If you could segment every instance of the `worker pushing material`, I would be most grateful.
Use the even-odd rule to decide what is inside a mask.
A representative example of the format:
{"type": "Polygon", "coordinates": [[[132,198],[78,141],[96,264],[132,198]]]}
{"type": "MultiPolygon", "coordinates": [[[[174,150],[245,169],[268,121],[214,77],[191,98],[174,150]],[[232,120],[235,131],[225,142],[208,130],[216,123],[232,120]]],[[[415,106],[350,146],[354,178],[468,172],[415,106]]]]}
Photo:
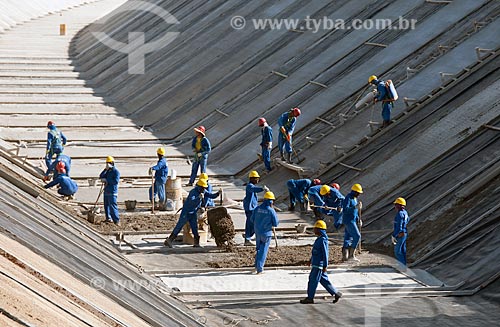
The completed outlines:
{"type": "Polygon", "coordinates": [[[375,85],[377,89],[377,93],[374,99],[374,102],[382,102],[382,111],[383,127],[388,126],[391,122],[391,112],[394,105],[394,101],[398,100],[398,95],[396,90],[391,80],[384,81],[379,79],[374,74],[368,78],[368,83],[375,85]]]}
{"type": "Polygon", "coordinates": [[[149,170],[150,176],[154,170],[155,173],[154,178],[154,184],[149,189],[149,201],[154,203],[157,195],[159,200],[158,207],[159,210],[166,210],[166,200],[165,185],[167,180],[168,172],[168,164],[165,157],[166,152],[164,148],[160,146],[157,150],[158,161],[156,165],[150,167],[149,170]]]}
{"type": "Polygon", "coordinates": [[[56,166],[59,162],[63,162],[65,166],[66,175],[69,177],[70,176],[71,166],[71,158],[68,156],[61,153],[56,156],[56,157],[54,161],[52,162],[50,167],[48,167],[44,176],[43,180],[46,181],[50,180],[50,175],[53,174],[53,179],[56,179],[58,175],[58,170],[57,172],[56,166]]]}
{"type": "Polygon", "coordinates": [[[271,160],[270,153],[271,155],[273,137],[272,132],[272,128],[268,124],[265,118],[258,118],[258,124],[261,128],[261,132],[262,138],[260,143],[262,151],[262,158],[264,162],[265,167],[268,171],[272,170],[271,164],[271,160]]]}
{"type": "Polygon", "coordinates": [[[308,194],[309,189],[313,184],[313,186],[320,185],[321,181],[318,179],[311,180],[309,179],[299,179],[297,180],[291,179],[287,181],[287,186],[289,193],[290,204],[288,210],[294,212],[297,201],[299,203],[300,211],[305,212],[307,208],[308,194]]]}
{"type": "Polygon", "coordinates": [[[264,202],[255,209],[252,215],[251,220],[255,230],[256,240],[255,272],[257,274],[262,274],[272,237],[276,227],[278,226],[279,222],[277,215],[273,207],[273,202],[275,199],[274,193],[268,190],[264,195],[264,202]]]}
{"type": "Polygon", "coordinates": [[[391,236],[392,242],[394,246],[394,253],[397,260],[403,267],[404,270],[407,264],[406,255],[406,244],[408,233],[407,226],[409,222],[410,218],[406,210],[406,201],[403,197],[399,197],[393,202],[395,209],[397,213],[394,219],[394,227],[393,232],[391,236]]]}
{"type": "Polygon", "coordinates": [[[253,213],[255,209],[258,205],[258,198],[257,193],[270,190],[266,187],[260,187],[255,184],[259,183],[260,176],[257,171],[251,171],[249,174],[249,181],[246,187],[246,191],[245,196],[243,200],[243,205],[246,217],[245,228],[245,232],[244,236],[245,240],[244,245],[247,246],[251,246],[256,245],[251,242],[251,237],[255,234],[254,230],[254,226],[251,219],[253,213]]]}
{"type": "Polygon", "coordinates": [[[106,166],[104,170],[100,173],[100,178],[102,183],[104,183],[104,199],[105,223],[113,222],[114,224],[119,225],[120,221],[117,202],[118,190],[118,186],[120,179],[120,173],[115,166],[115,162],[113,156],[108,156],[106,159],[106,166]]]}
{"type": "Polygon", "coordinates": [[[203,179],[199,179],[194,188],[189,193],[184,202],[179,219],[170,236],[164,241],[164,245],[170,248],[173,248],[173,242],[185,224],[189,222],[194,238],[194,247],[200,248],[200,237],[198,231],[198,210],[202,209],[203,197],[216,198],[222,193],[222,187],[217,193],[210,193],[207,191],[208,185],[207,181],[203,179]]]}
{"type": "Polygon", "coordinates": [[[209,139],[205,136],[206,130],[204,126],[199,126],[194,128],[195,136],[192,140],[192,147],[194,154],[194,159],[192,163],[192,169],[190,178],[189,182],[186,186],[192,186],[200,169],[200,173],[206,173],[207,162],[208,160],[208,156],[211,151],[211,145],[209,139]]]}
{"type": "Polygon", "coordinates": [[[64,161],[59,161],[55,168],[57,172],[57,177],[55,177],[53,181],[45,185],[45,189],[47,189],[57,185],[58,187],[58,194],[63,195],[65,200],[73,199],[75,194],[78,190],[78,186],[75,181],[74,181],[68,176],[66,171],[64,161]]]}
{"type": "Polygon", "coordinates": [[[67,139],[63,133],[57,129],[56,124],[52,121],[48,121],[47,126],[49,130],[47,136],[46,153],[45,158],[46,168],[50,168],[52,164],[52,160],[54,155],[58,155],[63,152],[64,146],[67,142],[67,139]]]}
{"type": "Polygon", "coordinates": [[[301,300],[300,303],[305,304],[314,304],[314,298],[319,282],[334,298],[333,303],[337,303],[342,296],[342,293],[337,290],[329,280],[327,271],[329,251],[328,238],[326,231],[327,227],[325,222],[318,219],[314,225],[314,234],[318,236],[313,245],[311,258],[309,264],[311,266],[311,270],[309,277],[307,292],[307,297],[301,300]]]}
{"type": "Polygon", "coordinates": [[[363,225],[359,215],[359,205],[360,201],[357,199],[359,195],[363,193],[362,185],[358,184],[354,184],[351,189],[351,193],[347,194],[343,202],[343,223],[345,227],[344,235],[344,239],[342,251],[342,261],[346,261],[349,260],[359,262],[355,255],[355,250],[360,240],[361,236],[358,226],[358,220],[361,227],[363,225]]]}
{"type": "Polygon", "coordinates": [[[292,163],[292,159],[291,159],[293,151],[292,144],[292,135],[294,131],[296,125],[297,119],[301,114],[301,110],[298,108],[293,108],[286,112],[281,115],[278,120],[279,130],[278,147],[280,154],[281,160],[285,161],[292,163]],[[284,152],[286,152],[287,156],[285,160],[284,152]]]}

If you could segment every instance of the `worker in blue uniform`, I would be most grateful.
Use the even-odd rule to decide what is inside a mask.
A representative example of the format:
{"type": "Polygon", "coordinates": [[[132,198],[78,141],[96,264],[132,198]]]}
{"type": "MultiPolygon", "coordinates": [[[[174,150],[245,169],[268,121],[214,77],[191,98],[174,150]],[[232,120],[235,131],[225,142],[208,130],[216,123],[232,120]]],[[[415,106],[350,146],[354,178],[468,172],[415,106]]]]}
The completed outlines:
{"type": "Polygon", "coordinates": [[[262,274],[273,233],[279,222],[277,215],[273,207],[273,202],[275,197],[273,192],[267,191],[264,195],[264,202],[256,208],[253,213],[251,219],[255,229],[256,241],[255,271],[256,274],[262,274]]]}
{"type": "Polygon", "coordinates": [[[406,210],[406,201],[403,197],[398,197],[394,202],[395,209],[397,213],[394,219],[394,227],[392,235],[392,239],[394,246],[394,253],[397,260],[400,264],[406,267],[407,262],[406,257],[406,244],[408,233],[407,226],[409,222],[410,218],[406,210]]]}
{"type": "Polygon", "coordinates": [[[323,189],[323,193],[326,189],[322,187],[327,185],[314,185],[316,186],[311,186],[308,191],[308,195],[309,203],[313,209],[313,212],[317,220],[322,218],[322,211],[321,207],[325,206],[325,203],[321,194],[321,189],[323,189]]]}
{"type": "Polygon", "coordinates": [[[318,236],[313,245],[311,258],[310,261],[311,270],[309,277],[307,293],[307,297],[301,300],[300,303],[305,304],[314,304],[314,298],[319,282],[334,298],[333,303],[337,303],[342,296],[342,293],[337,290],[329,280],[327,271],[329,252],[328,237],[326,231],[327,227],[325,222],[322,220],[317,220],[314,225],[314,234],[318,236]]]}
{"type": "Polygon", "coordinates": [[[327,208],[324,209],[323,213],[334,218],[334,226],[337,230],[342,224],[342,208],[344,199],[344,195],[339,191],[340,187],[338,183],[331,183],[332,186],[324,185],[329,189],[324,189],[329,191],[323,195],[323,199],[327,208]],[[337,208],[335,209],[328,209],[330,208],[337,208]]]}
{"type": "Polygon", "coordinates": [[[390,98],[392,98],[390,94],[387,90],[385,81],[378,79],[376,75],[369,76],[368,82],[376,86],[377,93],[374,100],[376,102],[382,102],[382,115],[383,123],[382,127],[388,126],[391,122],[391,112],[393,107],[393,103],[390,98]]]}
{"type": "Polygon", "coordinates": [[[293,152],[292,143],[292,135],[294,131],[296,125],[297,117],[301,115],[301,110],[298,108],[294,108],[286,112],[281,115],[278,120],[279,129],[278,148],[281,156],[281,160],[285,161],[284,151],[288,154],[286,160],[288,163],[292,163],[291,157],[293,152]]]}
{"type": "Polygon", "coordinates": [[[159,202],[157,207],[161,210],[165,210],[166,200],[165,185],[167,180],[168,172],[168,165],[165,156],[166,151],[163,147],[157,148],[158,163],[150,168],[150,175],[153,171],[155,172],[154,181],[154,190],[152,185],[149,189],[149,200],[151,201],[158,196],[159,202]]]}
{"type": "Polygon", "coordinates": [[[45,160],[46,166],[47,168],[51,167],[52,161],[53,156],[59,154],[63,152],[64,145],[67,143],[67,139],[63,133],[57,129],[56,124],[52,121],[47,122],[47,127],[49,130],[47,137],[46,151],[45,160]]]}
{"type": "Polygon", "coordinates": [[[272,128],[268,124],[265,118],[259,118],[258,124],[261,128],[261,133],[262,137],[260,145],[261,145],[262,152],[261,152],[265,167],[268,171],[272,171],[271,162],[271,156],[270,158],[272,147],[272,143],[273,139],[272,128]]]}
{"type": "Polygon", "coordinates": [[[55,168],[57,172],[57,177],[53,181],[43,186],[47,189],[57,185],[58,187],[58,194],[65,196],[65,199],[72,199],[74,195],[78,190],[78,186],[66,173],[65,166],[64,162],[61,161],[57,163],[55,168]]]}
{"type": "MultiPolygon", "coordinates": [[[[206,180],[207,182],[207,192],[209,193],[213,193],[213,187],[209,180],[209,177],[207,173],[201,173],[199,177],[200,180],[206,180]]],[[[202,207],[204,208],[215,207],[215,203],[213,198],[205,197],[203,198],[202,207]]]]}
{"type": "Polygon", "coordinates": [[[359,210],[361,203],[357,198],[363,191],[361,184],[354,184],[351,189],[351,193],[347,194],[343,202],[343,223],[345,228],[342,252],[342,261],[352,260],[353,261],[359,262],[355,255],[355,250],[360,240],[361,236],[358,226],[358,221],[361,227],[362,225],[361,219],[359,215],[359,210]]]}
{"type": "Polygon", "coordinates": [[[257,171],[251,171],[249,174],[249,182],[246,186],[246,191],[245,196],[243,200],[243,205],[246,217],[245,228],[245,233],[244,237],[245,239],[244,246],[251,246],[256,245],[251,242],[251,239],[254,234],[254,226],[251,219],[254,210],[258,205],[258,198],[257,193],[263,192],[264,190],[268,190],[267,187],[260,187],[255,184],[259,183],[260,176],[257,171]]]}
{"type": "Polygon", "coordinates": [[[206,136],[205,137],[206,130],[204,126],[199,126],[194,129],[195,135],[192,140],[192,149],[194,153],[194,156],[192,164],[192,169],[190,178],[189,182],[186,186],[192,186],[195,180],[198,173],[198,168],[200,171],[200,173],[206,173],[207,162],[208,160],[208,156],[211,151],[211,146],[210,142],[206,136]]]}
{"type": "Polygon", "coordinates": [[[212,198],[217,198],[222,193],[222,189],[215,193],[209,193],[207,190],[208,185],[207,181],[203,179],[199,179],[194,188],[189,193],[184,202],[179,219],[170,236],[164,241],[164,245],[171,248],[173,247],[173,242],[185,224],[189,222],[194,239],[194,247],[201,247],[200,242],[200,237],[198,231],[198,218],[197,211],[202,209],[203,198],[207,197],[212,198]]]}
{"type": "Polygon", "coordinates": [[[56,156],[55,160],[51,163],[51,165],[47,170],[45,174],[43,180],[47,182],[50,178],[50,174],[54,174],[53,179],[57,179],[58,173],[56,169],[56,165],[60,162],[64,162],[66,174],[69,178],[70,174],[71,168],[71,158],[68,156],[61,153],[56,156]]]}
{"type": "Polygon", "coordinates": [[[106,218],[105,223],[113,222],[117,225],[121,224],[119,215],[117,202],[118,190],[118,186],[120,179],[120,173],[115,166],[115,162],[113,156],[108,156],[106,159],[106,167],[100,174],[100,178],[104,185],[104,209],[106,218]]]}
{"type": "Polygon", "coordinates": [[[320,185],[321,181],[318,179],[311,180],[309,179],[299,179],[297,180],[291,179],[287,181],[287,186],[289,193],[290,204],[288,210],[294,212],[297,201],[299,204],[301,212],[306,212],[306,206],[308,197],[308,193],[309,189],[312,185],[320,185]]]}

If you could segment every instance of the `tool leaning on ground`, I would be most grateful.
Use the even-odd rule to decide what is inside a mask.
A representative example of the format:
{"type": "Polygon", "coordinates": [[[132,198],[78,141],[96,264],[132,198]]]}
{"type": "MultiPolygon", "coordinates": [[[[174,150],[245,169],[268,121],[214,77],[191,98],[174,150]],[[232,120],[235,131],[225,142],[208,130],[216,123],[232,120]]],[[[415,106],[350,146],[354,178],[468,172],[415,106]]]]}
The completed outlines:
{"type": "Polygon", "coordinates": [[[102,183],[101,186],[98,196],[96,200],[92,209],[87,212],[87,220],[92,223],[95,223],[95,217],[97,213],[97,204],[104,190],[105,183],[102,183]]]}
{"type": "Polygon", "coordinates": [[[362,203],[359,199],[358,202],[358,212],[359,216],[358,227],[360,235],[360,237],[357,249],[360,255],[362,250],[361,244],[362,240],[361,242],[362,235],[361,234],[361,229],[363,224],[362,223],[362,203]]]}
{"type": "Polygon", "coordinates": [[[272,227],[274,237],[275,243],[275,247],[278,248],[278,243],[276,233],[275,227],[272,227]]]}
{"type": "Polygon", "coordinates": [[[149,168],[149,173],[150,173],[152,177],[151,194],[152,206],[151,210],[152,214],[155,214],[155,187],[154,189],[155,178],[151,168],[149,168]]]}

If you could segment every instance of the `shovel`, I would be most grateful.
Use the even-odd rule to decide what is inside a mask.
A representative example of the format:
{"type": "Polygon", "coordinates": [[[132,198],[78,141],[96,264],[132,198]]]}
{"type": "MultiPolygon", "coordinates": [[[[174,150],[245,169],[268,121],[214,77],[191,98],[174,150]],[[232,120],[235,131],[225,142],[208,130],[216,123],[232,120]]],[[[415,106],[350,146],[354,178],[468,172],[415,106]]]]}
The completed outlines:
{"type": "Polygon", "coordinates": [[[152,183],[151,190],[152,208],[151,210],[152,214],[155,214],[155,192],[154,187],[155,179],[154,174],[150,174],[152,175],[152,183]]]}
{"type": "Polygon", "coordinates": [[[101,188],[95,203],[93,207],[90,211],[87,212],[87,220],[92,223],[95,223],[95,219],[97,212],[97,204],[101,195],[102,195],[104,188],[104,184],[105,183],[101,184],[101,188]]]}
{"type": "Polygon", "coordinates": [[[278,248],[278,243],[276,233],[275,227],[272,227],[274,237],[275,243],[276,248],[278,248]]]}

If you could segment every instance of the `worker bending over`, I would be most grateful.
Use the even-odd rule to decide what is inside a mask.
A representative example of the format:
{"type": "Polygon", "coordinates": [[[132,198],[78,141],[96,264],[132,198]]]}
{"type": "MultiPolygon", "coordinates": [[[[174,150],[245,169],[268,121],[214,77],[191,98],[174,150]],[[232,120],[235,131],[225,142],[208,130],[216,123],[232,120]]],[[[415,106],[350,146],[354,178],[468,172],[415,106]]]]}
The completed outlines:
{"type": "Polygon", "coordinates": [[[297,180],[291,179],[287,181],[287,186],[289,193],[290,204],[288,210],[294,212],[296,203],[298,202],[300,207],[300,212],[305,212],[306,208],[307,200],[308,196],[307,196],[310,186],[320,185],[321,181],[318,179],[311,180],[309,179],[299,179],[297,180]]]}
{"type": "Polygon", "coordinates": [[[161,210],[165,210],[166,201],[165,186],[167,180],[168,172],[168,166],[165,156],[164,158],[166,152],[164,148],[162,147],[157,149],[158,163],[150,168],[150,175],[153,171],[155,172],[154,181],[154,185],[149,188],[149,200],[152,201],[158,195],[159,200],[158,207],[161,210]]]}
{"type": "Polygon", "coordinates": [[[121,224],[119,215],[117,202],[118,190],[118,186],[120,179],[120,173],[115,166],[115,162],[113,156],[108,156],[106,159],[106,165],[105,169],[101,172],[100,177],[101,180],[104,185],[104,199],[105,223],[113,222],[117,225],[121,224]]]}
{"type": "Polygon", "coordinates": [[[57,177],[55,177],[53,181],[45,185],[44,188],[47,189],[57,185],[58,187],[58,194],[63,195],[66,200],[73,199],[74,194],[78,191],[78,186],[66,173],[65,166],[64,162],[61,161],[57,163],[55,168],[57,172],[57,177]]]}
{"type": "Polygon", "coordinates": [[[211,146],[209,140],[205,137],[206,130],[204,126],[199,126],[194,128],[195,136],[192,140],[192,147],[194,154],[194,159],[192,165],[192,169],[190,178],[189,182],[186,186],[192,186],[196,177],[198,173],[198,168],[200,171],[200,173],[206,173],[207,162],[208,160],[208,155],[211,151],[211,146]]]}
{"type": "Polygon", "coordinates": [[[57,155],[55,159],[48,168],[44,176],[43,180],[46,181],[50,180],[50,175],[53,174],[53,179],[56,179],[58,175],[58,170],[57,172],[56,166],[59,162],[63,162],[65,166],[66,175],[69,177],[70,176],[71,164],[71,158],[68,156],[61,153],[57,155]]]}
{"type": "Polygon", "coordinates": [[[352,260],[353,261],[360,262],[355,256],[355,250],[360,240],[361,235],[357,225],[358,221],[362,227],[362,223],[359,214],[358,196],[363,193],[362,186],[359,184],[354,184],[351,189],[351,191],[345,198],[343,202],[343,223],[345,227],[343,248],[342,249],[342,261],[352,260]]]}
{"type": "Polygon", "coordinates": [[[322,217],[322,208],[320,208],[326,206],[322,196],[322,195],[326,193],[329,189],[330,188],[326,185],[314,185],[316,186],[311,186],[308,191],[308,195],[309,203],[313,209],[313,213],[314,213],[316,219],[321,219],[322,217]]]}
{"type": "Polygon", "coordinates": [[[340,191],[340,185],[336,183],[332,183],[331,186],[326,186],[324,190],[327,191],[323,196],[323,198],[326,208],[323,209],[323,213],[334,218],[334,226],[337,230],[342,224],[342,210],[343,202],[345,197],[340,191]]]}
{"type": "Polygon", "coordinates": [[[280,129],[278,141],[278,146],[281,158],[284,162],[285,160],[284,152],[288,153],[287,154],[286,161],[289,163],[293,163],[291,158],[293,150],[292,145],[292,137],[298,116],[300,116],[301,112],[299,108],[294,108],[286,112],[281,115],[278,120],[279,129],[280,129]]]}
{"type": "Polygon", "coordinates": [[[401,265],[406,266],[407,262],[406,257],[406,244],[408,233],[407,226],[409,222],[410,218],[406,210],[406,199],[399,197],[394,202],[394,206],[397,213],[394,219],[394,227],[392,235],[392,241],[394,245],[394,251],[395,257],[401,265]]]}

